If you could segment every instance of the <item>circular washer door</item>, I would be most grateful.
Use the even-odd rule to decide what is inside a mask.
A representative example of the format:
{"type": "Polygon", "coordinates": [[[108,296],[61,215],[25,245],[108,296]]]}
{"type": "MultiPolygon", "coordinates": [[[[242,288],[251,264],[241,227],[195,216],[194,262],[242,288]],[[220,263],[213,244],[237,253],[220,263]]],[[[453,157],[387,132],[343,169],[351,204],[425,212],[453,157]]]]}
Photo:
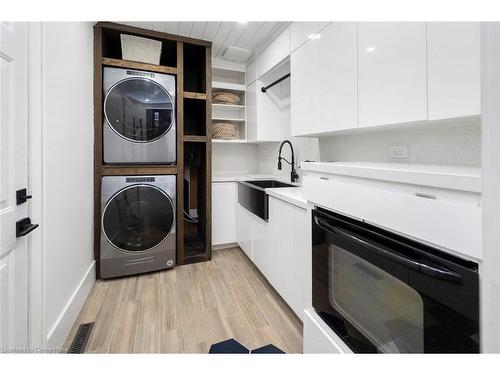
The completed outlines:
{"type": "Polygon", "coordinates": [[[150,185],[135,185],[121,190],[110,199],[104,210],[102,221],[103,231],[109,242],[118,249],[130,252],[144,252],[158,245],[169,235],[174,223],[175,217],[173,204],[170,198],[162,190],[150,185]]]}
{"type": "Polygon", "coordinates": [[[142,77],[136,77],[123,80],[114,85],[109,91],[105,99],[104,106],[104,112],[106,119],[111,127],[117,134],[130,141],[137,142],[150,142],[160,138],[169,131],[172,126],[174,117],[174,104],[172,99],[168,92],[160,85],[156,82],[142,77]]]}

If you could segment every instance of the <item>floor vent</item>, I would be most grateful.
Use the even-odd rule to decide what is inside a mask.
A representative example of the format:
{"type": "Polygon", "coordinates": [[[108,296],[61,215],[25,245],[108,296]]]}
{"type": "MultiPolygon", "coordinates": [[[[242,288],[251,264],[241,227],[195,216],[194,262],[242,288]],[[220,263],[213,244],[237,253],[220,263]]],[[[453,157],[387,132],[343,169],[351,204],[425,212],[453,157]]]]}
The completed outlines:
{"type": "Polygon", "coordinates": [[[94,321],[89,323],[81,324],[78,329],[78,330],[67,353],[78,354],[84,353],[86,346],[94,325],[94,321]]]}

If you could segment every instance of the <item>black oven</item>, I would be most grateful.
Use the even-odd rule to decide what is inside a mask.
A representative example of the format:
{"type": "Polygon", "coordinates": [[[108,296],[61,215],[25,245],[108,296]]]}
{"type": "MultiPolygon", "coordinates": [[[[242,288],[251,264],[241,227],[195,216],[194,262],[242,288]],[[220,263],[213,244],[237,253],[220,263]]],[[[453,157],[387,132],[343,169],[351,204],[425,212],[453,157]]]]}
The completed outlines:
{"type": "Polygon", "coordinates": [[[479,353],[479,281],[477,264],[443,252],[439,250],[366,223],[318,208],[312,211],[312,301],[315,311],[354,352],[363,353],[479,353]]]}

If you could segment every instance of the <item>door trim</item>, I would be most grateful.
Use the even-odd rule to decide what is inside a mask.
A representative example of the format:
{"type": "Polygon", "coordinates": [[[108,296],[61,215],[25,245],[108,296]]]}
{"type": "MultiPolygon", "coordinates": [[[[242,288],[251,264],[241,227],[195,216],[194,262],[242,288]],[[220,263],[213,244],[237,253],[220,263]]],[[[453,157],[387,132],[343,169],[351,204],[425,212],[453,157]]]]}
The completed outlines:
{"type": "MultiPolygon", "coordinates": [[[[43,177],[42,171],[43,159],[42,147],[43,133],[43,93],[44,83],[42,79],[42,50],[43,30],[41,22],[28,22],[28,75],[29,109],[28,124],[29,144],[28,148],[29,156],[28,172],[29,190],[34,198],[30,202],[29,214],[33,221],[40,224],[43,229],[43,177]]],[[[31,233],[29,239],[29,295],[28,310],[29,314],[28,323],[28,344],[31,349],[35,350],[44,348],[46,341],[43,336],[46,331],[44,324],[44,308],[43,304],[45,291],[43,273],[44,268],[43,249],[43,230],[38,230],[31,233]]]]}

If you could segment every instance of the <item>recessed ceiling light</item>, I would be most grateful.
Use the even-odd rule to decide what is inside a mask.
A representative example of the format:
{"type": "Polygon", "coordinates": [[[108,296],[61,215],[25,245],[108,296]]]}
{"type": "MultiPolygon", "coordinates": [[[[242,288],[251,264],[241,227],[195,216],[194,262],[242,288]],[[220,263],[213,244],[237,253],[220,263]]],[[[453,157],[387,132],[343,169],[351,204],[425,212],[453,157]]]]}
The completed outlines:
{"type": "Polygon", "coordinates": [[[376,48],[372,46],[365,49],[365,50],[367,53],[374,52],[376,48]]]}

